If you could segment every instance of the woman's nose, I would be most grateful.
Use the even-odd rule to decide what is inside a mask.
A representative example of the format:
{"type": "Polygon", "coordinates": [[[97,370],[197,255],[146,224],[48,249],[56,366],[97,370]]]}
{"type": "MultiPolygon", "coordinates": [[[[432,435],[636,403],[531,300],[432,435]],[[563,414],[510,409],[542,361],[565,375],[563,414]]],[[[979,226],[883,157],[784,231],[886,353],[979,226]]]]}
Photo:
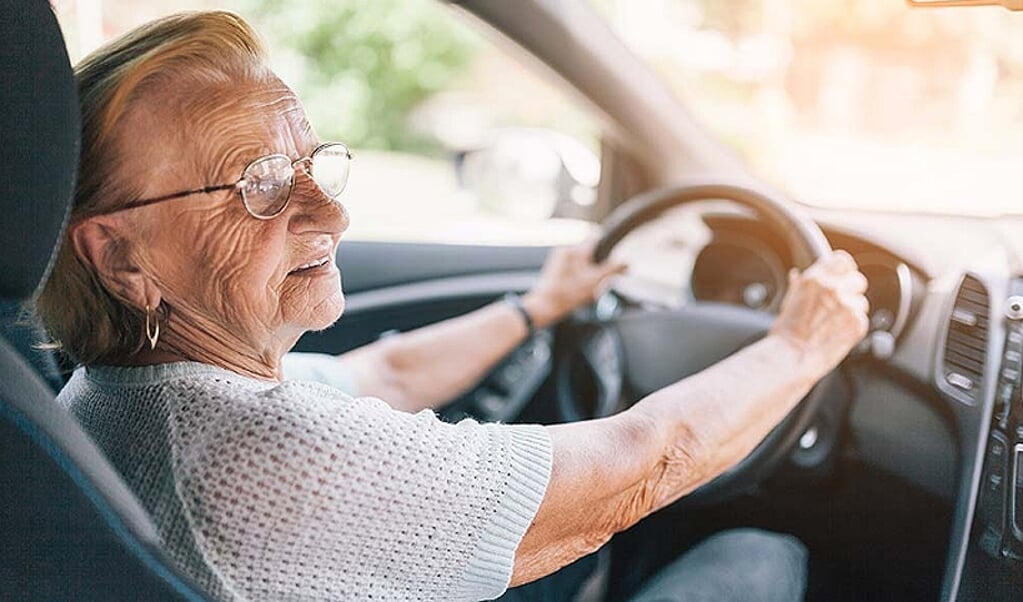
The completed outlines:
{"type": "Polygon", "coordinates": [[[301,231],[312,230],[334,233],[343,233],[349,225],[349,215],[345,206],[337,199],[331,197],[317,184],[311,174],[307,165],[303,163],[295,166],[295,180],[291,203],[293,207],[290,222],[290,226],[301,231]]]}

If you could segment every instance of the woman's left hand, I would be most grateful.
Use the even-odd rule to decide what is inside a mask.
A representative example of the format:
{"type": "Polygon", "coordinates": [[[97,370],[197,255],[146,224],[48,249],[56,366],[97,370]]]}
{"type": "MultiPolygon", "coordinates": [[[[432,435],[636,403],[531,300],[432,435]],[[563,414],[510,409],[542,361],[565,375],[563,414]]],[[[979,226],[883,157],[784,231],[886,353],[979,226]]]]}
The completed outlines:
{"type": "Polygon", "coordinates": [[[594,242],[589,242],[578,245],[553,249],[547,258],[537,283],[523,298],[523,302],[537,328],[543,328],[559,320],[578,307],[592,302],[602,293],[609,278],[626,270],[626,264],[609,259],[597,265],[592,261],[594,242]]]}

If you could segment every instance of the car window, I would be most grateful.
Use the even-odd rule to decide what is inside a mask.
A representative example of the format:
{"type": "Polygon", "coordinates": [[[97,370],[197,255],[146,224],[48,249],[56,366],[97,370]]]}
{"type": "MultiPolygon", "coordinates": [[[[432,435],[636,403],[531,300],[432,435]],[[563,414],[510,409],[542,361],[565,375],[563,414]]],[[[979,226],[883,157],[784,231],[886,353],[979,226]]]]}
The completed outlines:
{"type": "Polygon", "coordinates": [[[479,24],[436,0],[266,0],[182,1],[71,0],[56,6],[68,36],[72,60],[107,39],[149,19],[184,9],[224,8],[238,12],[255,26],[269,46],[274,70],[298,92],[321,139],[346,142],[352,149],[355,163],[343,199],[353,219],[346,238],[356,240],[514,244],[564,244],[584,239],[594,228],[586,219],[599,179],[599,132],[595,122],[552,81],[536,74],[507,49],[481,34],[479,24]]]}

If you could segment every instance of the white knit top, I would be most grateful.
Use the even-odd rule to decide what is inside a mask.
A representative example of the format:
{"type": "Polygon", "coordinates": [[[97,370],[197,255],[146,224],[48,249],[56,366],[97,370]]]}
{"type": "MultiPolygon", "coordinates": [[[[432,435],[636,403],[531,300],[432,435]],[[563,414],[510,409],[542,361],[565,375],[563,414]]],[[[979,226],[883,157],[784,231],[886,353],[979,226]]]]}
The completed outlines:
{"type": "Polygon", "coordinates": [[[92,367],[77,370],[58,398],[76,417],[126,479],[154,519],[171,560],[217,598],[228,600],[472,600],[498,597],[509,584],[515,551],[538,509],[549,480],[552,454],[549,436],[541,426],[484,425],[468,420],[448,425],[429,412],[402,413],[373,398],[353,398],[327,385],[305,382],[263,382],[204,364],[184,362],[135,368],[92,367]]]}

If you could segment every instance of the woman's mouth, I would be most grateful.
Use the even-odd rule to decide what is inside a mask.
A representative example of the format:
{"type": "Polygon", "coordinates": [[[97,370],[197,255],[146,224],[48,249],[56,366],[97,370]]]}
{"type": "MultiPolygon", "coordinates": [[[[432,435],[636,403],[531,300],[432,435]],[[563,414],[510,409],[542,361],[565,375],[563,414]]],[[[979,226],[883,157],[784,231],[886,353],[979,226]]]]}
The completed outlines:
{"type": "Polygon", "coordinates": [[[290,271],[288,275],[313,275],[328,271],[333,267],[330,256],[326,255],[297,267],[290,271]]]}

